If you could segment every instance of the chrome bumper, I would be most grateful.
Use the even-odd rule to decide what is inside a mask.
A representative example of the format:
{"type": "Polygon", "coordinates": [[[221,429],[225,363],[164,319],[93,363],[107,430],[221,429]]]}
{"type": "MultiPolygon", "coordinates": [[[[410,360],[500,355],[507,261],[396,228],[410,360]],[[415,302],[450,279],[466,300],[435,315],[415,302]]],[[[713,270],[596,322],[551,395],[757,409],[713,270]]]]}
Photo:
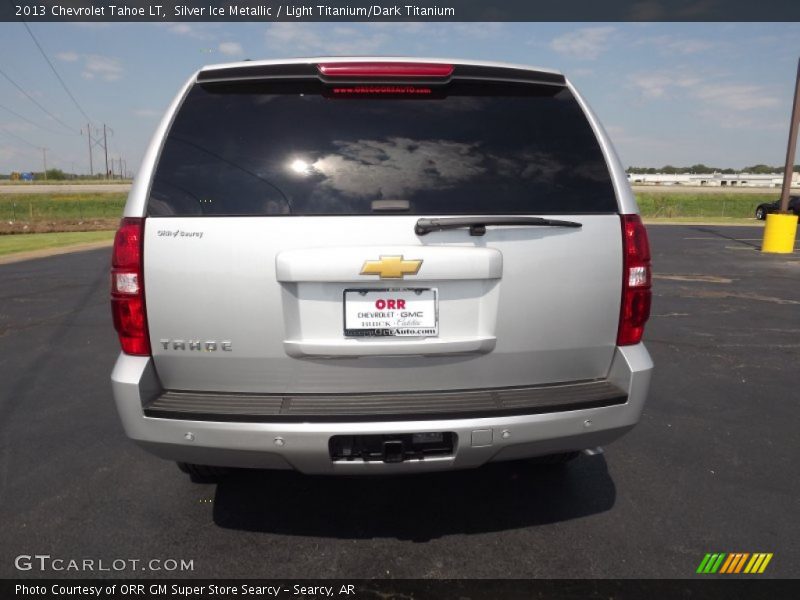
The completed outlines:
{"type": "Polygon", "coordinates": [[[394,420],[339,422],[238,422],[145,417],[144,404],[162,392],[150,358],[120,354],[112,374],[113,392],[119,415],[128,436],[150,452],[165,459],[208,465],[256,468],[293,469],[310,474],[369,474],[418,472],[477,467],[491,461],[509,460],[606,445],[624,434],[638,422],[648,392],[652,362],[644,346],[617,347],[607,381],[628,393],[627,402],[610,406],[525,415],[437,419],[434,415],[407,420],[394,420]],[[377,461],[332,461],[327,443],[332,435],[423,433],[453,431],[458,438],[452,456],[388,463],[377,461]]]}

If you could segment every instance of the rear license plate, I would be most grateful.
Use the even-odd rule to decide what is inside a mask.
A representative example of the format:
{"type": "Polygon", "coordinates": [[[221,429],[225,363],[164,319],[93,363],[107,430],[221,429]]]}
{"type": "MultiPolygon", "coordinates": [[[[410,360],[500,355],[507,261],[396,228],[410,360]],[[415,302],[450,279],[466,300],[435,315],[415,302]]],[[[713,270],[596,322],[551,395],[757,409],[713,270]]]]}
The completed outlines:
{"type": "Polygon", "coordinates": [[[368,337],[372,336],[391,337],[407,337],[412,336],[425,337],[438,335],[438,319],[437,290],[430,288],[404,288],[400,289],[344,289],[344,335],[348,337],[368,337]]]}

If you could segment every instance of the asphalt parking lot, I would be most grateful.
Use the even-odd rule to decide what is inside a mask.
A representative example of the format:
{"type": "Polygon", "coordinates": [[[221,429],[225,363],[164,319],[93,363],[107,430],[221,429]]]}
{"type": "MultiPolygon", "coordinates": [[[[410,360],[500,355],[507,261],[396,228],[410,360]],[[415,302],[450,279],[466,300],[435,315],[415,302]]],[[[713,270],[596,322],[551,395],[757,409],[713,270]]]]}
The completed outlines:
{"type": "MultiPolygon", "coordinates": [[[[774,552],[774,557],[763,577],[797,577],[800,563],[800,468],[800,398],[797,381],[800,347],[800,255],[763,255],[758,251],[761,227],[649,226],[655,271],[653,314],[645,338],[656,365],[649,401],[640,425],[600,456],[582,456],[564,470],[535,469],[524,463],[509,463],[466,472],[392,478],[320,478],[288,473],[241,472],[217,485],[193,484],[171,464],[145,454],[126,439],[112,405],[108,377],[118,350],[108,307],[108,248],[0,266],[0,577],[87,576],[91,574],[15,571],[14,556],[41,553],[63,558],[194,560],[191,577],[377,578],[386,577],[691,577],[706,552],[774,552]]],[[[116,576],[160,576],[166,573],[125,571],[116,576]]]]}

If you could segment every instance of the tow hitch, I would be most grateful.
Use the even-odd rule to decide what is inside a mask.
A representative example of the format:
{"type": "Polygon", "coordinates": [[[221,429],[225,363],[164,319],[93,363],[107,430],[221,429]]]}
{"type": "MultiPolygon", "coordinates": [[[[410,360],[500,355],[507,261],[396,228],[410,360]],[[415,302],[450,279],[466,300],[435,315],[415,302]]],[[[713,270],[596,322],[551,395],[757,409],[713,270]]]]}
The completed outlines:
{"type": "Polygon", "coordinates": [[[456,437],[454,432],[425,432],[423,433],[372,435],[342,435],[330,437],[329,446],[330,457],[334,461],[378,461],[388,463],[397,463],[409,460],[422,460],[431,457],[453,456],[456,437]]]}
{"type": "Polygon", "coordinates": [[[402,462],[405,458],[405,451],[403,442],[399,440],[395,440],[393,441],[385,441],[383,444],[383,462],[390,463],[402,462]]]}

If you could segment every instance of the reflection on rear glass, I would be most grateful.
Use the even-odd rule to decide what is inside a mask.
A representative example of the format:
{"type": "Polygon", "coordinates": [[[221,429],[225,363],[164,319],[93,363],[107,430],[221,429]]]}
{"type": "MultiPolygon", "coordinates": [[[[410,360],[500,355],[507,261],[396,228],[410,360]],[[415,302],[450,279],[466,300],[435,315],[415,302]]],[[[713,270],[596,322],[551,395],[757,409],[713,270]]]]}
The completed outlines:
{"type": "Polygon", "coordinates": [[[153,184],[149,212],[152,216],[181,215],[246,215],[372,214],[372,201],[386,199],[408,201],[409,214],[517,214],[595,212],[615,212],[616,206],[608,170],[592,130],[568,89],[546,90],[495,85],[487,93],[487,85],[451,84],[446,94],[435,98],[355,97],[339,99],[324,96],[331,90],[283,87],[277,90],[263,86],[217,87],[196,85],[190,92],[170,130],[153,184]]]}

